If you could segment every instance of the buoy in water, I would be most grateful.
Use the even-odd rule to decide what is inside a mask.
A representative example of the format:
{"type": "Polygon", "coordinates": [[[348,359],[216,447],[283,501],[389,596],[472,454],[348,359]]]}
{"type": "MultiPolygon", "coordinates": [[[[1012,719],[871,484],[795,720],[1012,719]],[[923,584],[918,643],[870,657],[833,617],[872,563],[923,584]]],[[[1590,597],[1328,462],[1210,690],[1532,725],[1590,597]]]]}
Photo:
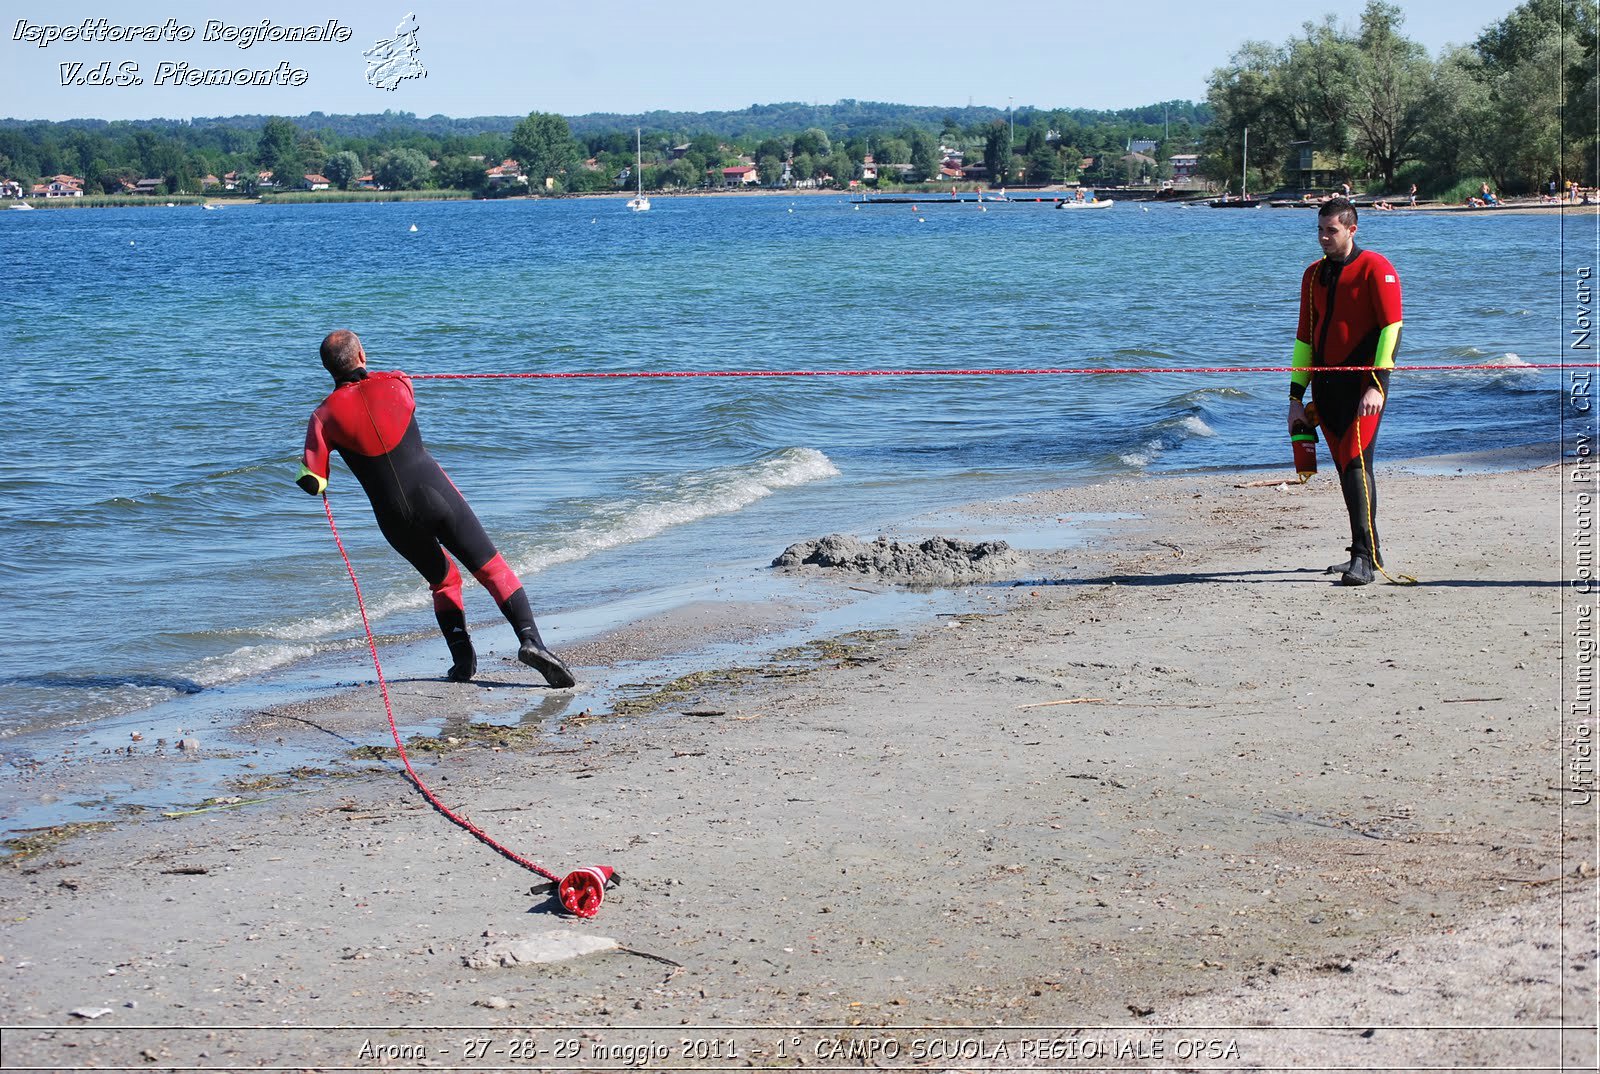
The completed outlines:
{"type": "Polygon", "coordinates": [[[416,232],[419,230],[415,224],[412,224],[409,229],[410,232],[416,232]]]}

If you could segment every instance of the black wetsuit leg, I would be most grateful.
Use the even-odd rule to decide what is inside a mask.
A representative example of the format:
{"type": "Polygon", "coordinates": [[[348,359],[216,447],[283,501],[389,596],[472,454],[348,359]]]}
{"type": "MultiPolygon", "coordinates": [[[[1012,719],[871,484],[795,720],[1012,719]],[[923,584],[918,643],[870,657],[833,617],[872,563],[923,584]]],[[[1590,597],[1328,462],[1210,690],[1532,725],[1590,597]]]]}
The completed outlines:
{"type": "Polygon", "coordinates": [[[1351,550],[1353,557],[1370,556],[1374,564],[1380,564],[1378,534],[1376,526],[1377,508],[1377,488],[1374,475],[1372,446],[1368,445],[1361,459],[1354,460],[1340,472],[1341,487],[1349,518],[1352,537],[1351,550]]]}
{"type": "MultiPolygon", "coordinates": [[[[1342,466],[1335,457],[1352,536],[1351,551],[1353,557],[1369,557],[1375,565],[1381,563],[1376,526],[1377,508],[1377,489],[1373,468],[1377,430],[1360,454],[1348,459],[1342,466]]],[[[1360,398],[1370,384],[1366,378],[1348,374],[1326,374],[1316,378],[1314,384],[1314,402],[1330,448],[1343,440],[1356,422],[1360,398]]]]}

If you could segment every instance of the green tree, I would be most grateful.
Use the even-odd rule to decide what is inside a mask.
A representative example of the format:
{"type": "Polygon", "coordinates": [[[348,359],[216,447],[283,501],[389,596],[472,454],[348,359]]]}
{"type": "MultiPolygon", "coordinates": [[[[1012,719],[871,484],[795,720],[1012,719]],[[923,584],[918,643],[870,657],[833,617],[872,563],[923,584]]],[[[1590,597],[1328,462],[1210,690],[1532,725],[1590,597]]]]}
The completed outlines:
{"type": "Polygon", "coordinates": [[[298,180],[303,170],[302,159],[299,153],[300,132],[298,127],[289,120],[278,117],[270,117],[263,125],[256,151],[256,163],[261,170],[272,172],[280,184],[286,186],[298,180]]]}
{"type": "Polygon", "coordinates": [[[911,143],[910,163],[917,179],[925,181],[938,178],[940,161],[935,140],[928,134],[919,130],[914,132],[911,143]]]}
{"type": "Polygon", "coordinates": [[[1501,188],[1526,190],[1537,186],[1552,173],[1593,179],[1596,166],[1595,120],[1596,102],[1595,42],[1596,18],[1591,6],[1579,0],[1528,0],[1484,32],[1472,47],[1478,61],[1470,67],[1485,97],[1473,129],[1480,166],[1501,188]]]}
{"type": "Polygon", "coordinates": [[[873,140],[873,157],[880,166],[891,164],[906,164],[911,162],[912,147],[906,140],[896,137],[880,137],[873,140]]]}
{"type": "Polygon", "coordinates": [[[397,190],[421,188],[430,176],[430,169],[428,157],[417,149],[399,148],[384,156],[373,173],[376,181],[386,188],[397,190]]]}
{"type": "Polygon", "coordinates": [[[322,173],[337,189],[347,190],[352,182],[363,174],[360,158],[353,152],[346,150],[331,155],[323,164],[322,173]]]}
{"type": "Polygon", "coordinates": [[[1404,17],[1400,9],[1381,0],[1369,0],[1361,19],[1350,107],[1350,121],[1355,133],[1356,148],[1372,162],[1387,188],[1392,189],[1397,169],[1412,158],[1412,148],[1425,122],[1428,90],[1432,79],[1432,67],[1422,47],[1399,33],[1404,17]]]}
{"type": "Polygon", "coordinates": [[[830,154],[832,150],[831,141],[827,133],[819,128],[812,127],[807,129],[795,137],[791,148],[794,155],[798,156],[803,153],[815,157],[824,157],[830,154]]]}
{"type": "Polygon", "coordinates": [[[487,186],[487,170],[483,160],[475,160],[465,155],[455,155],[442,158],[434,170],[434,178],[437,185],[444,188],[480,191],[487,186]]]}
{"type": "Polygon", "coordinates": [[[1059,181],[1061,177],[1060,159],[1056,149],[1042,141],[1025,157],[1027,182],[1034,184],[1047,184],[1059,181]]]}
{"type": "Polygon", "coordinates": [[[826,170],[831,176],[836,187],[842,189],[848,188],[850,181],[860,179],[860,166],[858,162],[853,162],[847,153],[840,147],[830,155],[826,163],[826,170]]]}
{"type": "Polygon", "coordinates": [[[990,183],[997,186],[1005,184],[1011,176],[1012,170],[1011,136],[1008,124],[1002,120],[996,120],[989,128],[985,136],[983,156],[990,183]]]}
{"type": "Polygon", "coordinates": [[[578,161],[578,147],[572,136],[566,119],[559,115],[535,112],[519,122],[512,133],[510,148],[512,157],[517,160],[529,178],[531,189],[543,190],[545,178],[559,178],[578,161]]]}
{"type": "Polygon", "coordinates": [[[1289,144],[1303,136],[1282,108],[1281,74],[1287,62],[1286,51],[1263,41],[1247,41],[1231,56],[1228,65],[1214,71],[1209,82],[1207,101],[1215,111],[1216,120],[1208,129],[1202,143],[1200,169],[1208,178],[1230,184],[1241,176],[1245,129],[1250,130],[1250,159],[1268,184],[1280,181],[1289,144]]]}
{"type": "Polygon", "coordinates": [[[757,174],[761,185],[770,186],[775,186],[782,181],[784,161],[778,156],[770,153],[766,155],[758,155],[756,159],[757,174]]]}

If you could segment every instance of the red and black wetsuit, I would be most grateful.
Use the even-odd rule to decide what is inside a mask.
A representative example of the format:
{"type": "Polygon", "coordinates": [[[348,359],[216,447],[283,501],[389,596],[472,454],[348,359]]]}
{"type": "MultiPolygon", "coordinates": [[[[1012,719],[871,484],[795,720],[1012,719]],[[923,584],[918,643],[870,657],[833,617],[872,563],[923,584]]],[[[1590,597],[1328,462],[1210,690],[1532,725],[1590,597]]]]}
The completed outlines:
{"type": "Polygon", "coordinates": [[[1310,383],[1317,414],[1338,471],[1351,524],[1353,556],[1365,556],[1380,564],[1376,526],[1376,487],[1372,471],[1373,453],[1382,413],[1358,418],[1358,404],[1366,390],[1376,385],[1387,403],[1389,375],[1399,343],[1403,320],[1400,282],[1394,266],[1380,254],[1352,246],[1350,257],[1341,263],[1328,256],[1310,265],[1303,274],[1298,328],[1292,363],[1297,369],[1291,376],[1290,397],[1299,400],[1310,383]],[[1318,373],[1318,368],[1343,365],[1380,367],[1368,373],[1318,373]]]}
{"type": "Polygon", "coordinates": [[[446,550],[455,557],[486,587],[518,634],[534,625],[530,606],[518,578],[501,557],[469,505],[424,446],[415,415],[415,402],[410,379],[402,372],[367,371],[363,368],[350,372],[316,410],[309,421],[298,484],[311,495],[321,494],[328,485],[330,451],[337,449],[369,497],[379,528],[392,547],[417,569],[432,589],[436,617],[454,653],[458,643],[466,643],[466,624],[460,575],[446,550]]]}

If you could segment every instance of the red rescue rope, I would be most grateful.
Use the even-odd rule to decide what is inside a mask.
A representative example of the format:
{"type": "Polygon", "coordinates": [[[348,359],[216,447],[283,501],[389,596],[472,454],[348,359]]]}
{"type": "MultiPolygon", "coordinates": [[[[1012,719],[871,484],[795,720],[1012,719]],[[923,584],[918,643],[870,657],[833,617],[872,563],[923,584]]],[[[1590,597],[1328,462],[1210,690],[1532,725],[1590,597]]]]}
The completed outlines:
{"type": "MultiPolygon", "coordinates": [[[[1373,366],[1220,366],[1216,367],[1086,367],[1018,368],[819,370],[643,371],[564,371],[508,373],[424,373],[408,374],[414,380],[484,379],[619,379],[734,378],[856,377],[1062,375],[1194,374],[1236,374],[1315,372],[1361,373],[1380,369],[1373,366]]],[[[1522,363],[1518,364],[1441,364],[1382,367],[1391,372],[1492,371],[1587,369],[1592,366],[1558,363],[1522,363]]]]}
{"type": "Polygon", "coordinates": [[[554,883],[560,883],[561,878],[538,863],[524,857],[504,846],[469,820],[458,815],[442,803],[414,770],[405,749],[394,718],[390,696],[382,670],[375,642],[355,572],[335,524],[328,499],[324,493],[323,501],[330,527],[355,591],[362,621],[381,692],[390,729],[399,755],[409,779],[428,802],[448,819],[504,857],[554,883]]]}

